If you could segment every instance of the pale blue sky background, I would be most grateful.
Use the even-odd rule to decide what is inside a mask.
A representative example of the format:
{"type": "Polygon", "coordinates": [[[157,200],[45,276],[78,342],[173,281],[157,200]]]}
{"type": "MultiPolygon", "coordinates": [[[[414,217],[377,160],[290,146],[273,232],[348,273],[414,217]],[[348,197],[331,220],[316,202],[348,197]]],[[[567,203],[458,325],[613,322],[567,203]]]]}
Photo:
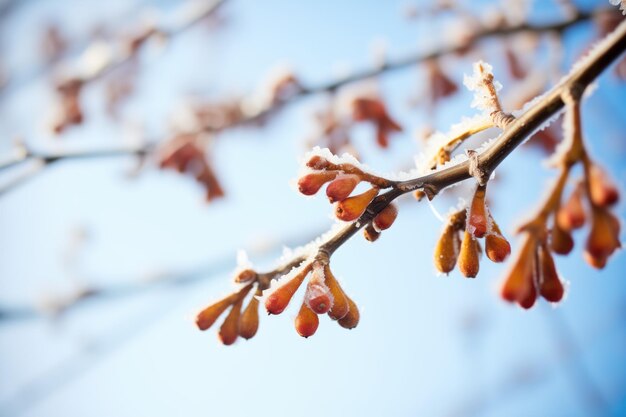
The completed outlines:
{"type": "MultiPolygon", "coordinates": [[[[61,321],[33,320],[0,323],[0,416],[291,416],[562,416],[623,415],[626,411],[626,285],[624,278],[626,259],[619,252],[602,273],[589,268],[579,256],[585,233],[579,233],[575,255],[557,261],[563,277],[571,283],[567,298],[556,310],[543,302],[528,312],[503,303],[495,293],[503,268],[483,261],[478,279],[466,281],[456,273],[437,278],[430,259],[440,225],[426,204],[403,203],[397,223],[373,245],[356,236],[333,257],[333,269],[362,310],[361,324],[350,332],[323,318],[316,336],[303,340],[293,330],[294,307],[277,317],[262,317],[258,336],[227,348],[219,344],[214,331],[198,332],[191,319],[200,307],[228,291],[237,248],[251,248],[266,240],[277,242],[305,239],[329,227],[330,206],[322,198],[306,199],[296,194],[288,184],[296,174],[318,97],[292,106],[262,130],[237,130],[224,134],[215,147],[216,163],[229,197],[208,207],[194,181],[171,173],[149,169],[132,181],[124,175],[133,164],[123,158],[61,163],[0,199],[0,304],[25,305],[71,290],[77,278],[101,285],[122,285],[163,270],[186,270],[216,264],[201,275],[207,278],[188,286],[158,288],[138,296],[95,303],[74,312],[61,321]],[[77,265],[68,271],[62,258],[74,229],[85,228],[90,236],[77,265]],[[599,389],[600,403],[590,397],[589,384],[599,389]]],[[[164,52],[144,55],[137,93],[125,109],[128,120],[144,123],[151,137],[164,137],[168,116],[185,93],[195,92],[211,98],[232,91],[249,92],[276,63],[288,62],[306,82],[321,82],[333,76],[337,68],[370,66],[372,39],[385,39],[393,57],[442,38],[432,26],[403,19],[404,1],[322,1],[314,2],[231,0],[224,10],[229,25],[212,33],[200,27],[175,39],[164,52]]],[[[137,20],[137,8],[122,0],[98,2],[30,0],[0,25],[0,48],[5,65],[20,74],[37,64],[37,35],[48,18],[60,22],[67,32],[78,36],[87,32],[93,22],[105,21],[117,27],[137,20]]],[[[103,115],[100,86],[86,90],[88,121],[59,140],[47,136],[44,123],[52,98],[44,78],[0,98],[0,149],[8,149],[10,138],[18,134],[34,145],[113,145],[123,140],[123,130],[103,115]]],[[[585,107],[585,128],[593,154],[607,163],[620,186],[626,181],[624,86],[607,72],[585,107]]],[[[355,141],[368,164],[386,172],[404,165],[420,148],[411,133],[426,121],[423,113],[405,105],[419,89],[417,71],[409,69],[384,77],[381,86],[393,112],[407,131],[393,139],[390,151],[378,152],[368,128],[357,128],[355,141]]],[[[542,168],[540,153],[526,148],[510,156],[499,171],[502,180],[493,189],[495,215],[509,235],[516,222],[533,208],[552,173],[542,168]]],[[[464,115],[471,115],[469,95],[462,93],[437,114],[436,127],[442,129],[464,115]]],[[[588,25],[569,33],[567,63],[576,57],[591,39],[588,25]]],[[[536,0],[538,20],[557,12],[550,3],[536,0]]],[[[452,64],[446,69],[459,82],[471,66],[452,64]]],[[[277,253],[251,255],[254,263],[269,267],[277,253]]],[[[162,0],[153,4],[161,10],[173,10],[176,2],[162,0]]],[[[494,61],[496,75],[505,71],[501,61],[494,61]]],[[[617,209],[624,217],[624,202],[617,209]]]]}

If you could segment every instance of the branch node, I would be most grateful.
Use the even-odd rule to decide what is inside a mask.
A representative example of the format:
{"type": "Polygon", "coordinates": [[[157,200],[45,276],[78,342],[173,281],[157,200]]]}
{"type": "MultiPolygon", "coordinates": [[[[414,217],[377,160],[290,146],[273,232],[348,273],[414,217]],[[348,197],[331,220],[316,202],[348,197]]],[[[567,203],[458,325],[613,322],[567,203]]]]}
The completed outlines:
{"type": "Polygon", "coordinates": [[[466,153],[469,159],[469,174],[476,179],[477,183],[482,186],[488,181],[489,173],[480,167],[479,157],[479,153],[473,150],[466,150],[466,153]]]}
{"type": "Polygon", "coordinates": [[[505,112],[501,110],[494,110],[490,115],[494,125],[502,129],[504,129],[511,123],[516,119],[512,114],[505,112]]]}

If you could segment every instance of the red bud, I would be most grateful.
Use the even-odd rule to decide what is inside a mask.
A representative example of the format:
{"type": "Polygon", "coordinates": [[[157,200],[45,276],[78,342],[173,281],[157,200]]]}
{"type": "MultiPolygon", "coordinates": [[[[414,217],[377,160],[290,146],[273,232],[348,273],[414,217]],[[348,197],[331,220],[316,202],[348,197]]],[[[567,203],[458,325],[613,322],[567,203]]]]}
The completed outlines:
{"type": "Polygon", "coordinates": [[[530,309],[535,303],[537,296],[537,292],[535,287],[534,284],[529,286],[529,290],[524,298],[518,300],[518,305],[525,309],[530,309]]]}
{"type": "Polygon", "coordinates": [[[545,245],[541,245],[539,251],[539,260],[541,267],[541,271],[540,294],[547,300],[551,302],[557,302],[562,299],[564,292],[563,286],[558,276],[553,258],[548,249],[545,245]]]}
{"type": "Polygon", "coordinates": [[[329,288],[323,283],[313,283],[309,282],[305,295],[305,301],[311,309],[317,314],[325,314],[330,310],[333,304],[332,296],[331,296],[329,288]]]}
{"type": "Polygon", "coordinates": [[[596,164],[592,164],[589,170],[589,175],[588,179],[589,183],[590,195],[593,204],[600,207],[606,207],[615,204],[619,199],[619,192],[616,186],[609,178],[605,171],[596,164]]]}
{"type": "Polygon", "coordinates": [[[521,306],[532,306],[530,300],[536,297],[534,286],[535,266],[535,253],[537,249],[537,242],[535,237],[527,233],[525,239],[520,250],[510,266],[505,279],[501,288],[501,297],[511,302],[519,301],[521,306]]]}
{"type": "Polygon", "coordinates": [[[319,325],[319,320],[318,315],[309,308],[306,303],[303,303],[295,320],[295,326],[296,330],[300,336],[307,338],[315,333],[319,325]]]}
{"type": "Polygon", "coordinates": [[[580,228],[585,224],[586,218],[585,210],[584,210],[582,198],[582,187],[577,187],[572,193],[567,202],[560,207],[556,214],[556,222],[560,228],[565,231],[569,231],[580,228]]]}
{"type": "Polygon", "coordinates": [[[593,213],[591,230],[586,245],[586,260],[593,266],[600,269],[604,267],[608,258],[612,255],[615,250],[622,246],[619,240],[620,226],[619,220],[606,208],[594,208],[593,213]]]}
{"type": "Polygon", "coordinates": [[[338,320],[338,324],[342,327],[348,329],[355,328],[358,324],[360,318],[360,314],[358,309],[356,305],[353,300],[346,296],[349,308],[349,309],[347,314],[342,318],[338,320]]]}
{"type": "Polygon", "coordinates": [[[493,262],[498,263],[503,262],[510,255],[511,251],[511,247],[509,242],[502,235],[498,234],[490,233],[485,237],[486,251],[487,257],[493,262]]]}
{"type": "Polygon", "coordinates": [[[326,193],[331,203],[344,200],[349,197],[360,181],[360,178],[356,175],[350,174],[345,175],[340,175],[329,184],[326,190],[326,193]]]}
{"type": "Polygon", "coordinates": [[[307,167],[317,170],[321,170],[325,169],[329,167],[329,161],[328,161],[324,158],[318,155],[316,155],[311,157],[307,163],[306,162],[307,167]]]}
{"type": "Polygon", "coordinates": [[[363,231],[365,239],[369,241],[369,242],[373,242],[377,240],[380,236],[380,232],[376,230],[375,229],[372,224],[368,224],[364,229],[363,231]]]}
{"type": "Polygon", "coordinates": [[[485,201],[486,189],[485,185],[481,186],[479,185],[476,190],[469,210],[469,214],[467,228],[472,235],[479,238],[483,237],[486,233],[488,228],[488,219],[485,201]]]}
{"type": "Polygon", "coordinates": [[[557,223],[553,227],[551,234],[551,248],[553,252],[562,255],[566,255],[570,253],[574,246],[574,242],[571,233],[562,229],[557,223]]]}
{"type": "Polygon", "coordinates": [[[334,179],[338,175],[338,171],[320,171],[308,174],[300,178],[298,182],[298,188],[301,193],[305,195],[312,195],[316,194],[323,185],[328,182],[334,179]]]}
{"type": "Polygon", "coordinates": [[[388,229],[394,222],[398,214],[398,210],[396,206],[392,203],[391,203],[386,207],[374,218],[373,223],[376,229],[380,231],[388,229]]]}

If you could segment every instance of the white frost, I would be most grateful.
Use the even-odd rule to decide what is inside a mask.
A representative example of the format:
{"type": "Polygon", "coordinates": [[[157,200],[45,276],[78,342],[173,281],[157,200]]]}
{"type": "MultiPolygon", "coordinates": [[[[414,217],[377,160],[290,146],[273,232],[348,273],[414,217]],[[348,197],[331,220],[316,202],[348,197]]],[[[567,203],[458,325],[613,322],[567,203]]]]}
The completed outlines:
{"type": "MultiPolygon", "coordinates": [[[[464,84],[469,90],[474,92],[474,98],[470,106],[487,112],[491,112],[497,110],[493,104],[493,98],[491,93],[485,82],[486,77],[493,78],[493,69],[491,65],[481,60],[474,63],[473,66],[474,71],[471,76],[467,75],[464,76],[464,84]]],[[[493,85],[496,92],[497,92],[503,87],[499,82],[493,80],[493,85]]]]}
{"type": "Polygon", "coordinates": [[[619,6],[619,8],[622,13],[622,14],[626,15],[626,0],[609,0],[610,4],[615,6],[619,6]]]}

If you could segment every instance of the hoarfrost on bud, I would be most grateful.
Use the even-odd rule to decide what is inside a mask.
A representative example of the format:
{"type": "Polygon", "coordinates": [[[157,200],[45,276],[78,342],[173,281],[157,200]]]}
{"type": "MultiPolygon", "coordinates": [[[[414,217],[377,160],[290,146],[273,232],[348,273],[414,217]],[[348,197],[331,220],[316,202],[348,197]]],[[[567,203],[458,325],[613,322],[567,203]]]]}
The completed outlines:
{"type": "Polygon", "coordinates": [[[277,279],[273,279],[270,283],[270,287],[264,290],[262,295],[261,300],[264,301],[273,293],[280,288],[291,281],[294,277],[304,270],[308,266],[308,262],[305,261],[296,267],[294,267],[288,272],[277,279]]]}
{"type": "Polygon", "coordinates": [[[323,282],[315,282],[311,281],[307,287],[304,300],[306,304],[310,309],[319,314],[323,314],[332,308],[334,302],[334,298],[328,286],[323,282]]]}
{"type": "Polygon", "coordinates": [[[237,253],[237,269],[239,270],[252,269],[253,265],[249,259],[249,258],[246,251],[244,250],[238,250],[237,253]]]}

